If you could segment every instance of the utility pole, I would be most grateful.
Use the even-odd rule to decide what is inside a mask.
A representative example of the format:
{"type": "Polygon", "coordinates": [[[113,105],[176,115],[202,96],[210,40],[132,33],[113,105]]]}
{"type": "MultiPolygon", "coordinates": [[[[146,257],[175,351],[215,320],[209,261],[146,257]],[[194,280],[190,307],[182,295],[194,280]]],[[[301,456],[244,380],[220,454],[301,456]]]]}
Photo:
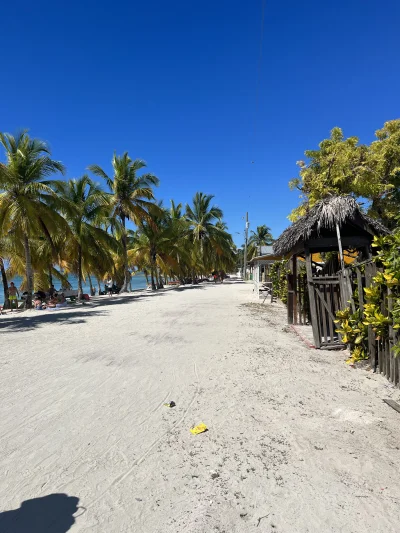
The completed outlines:
{"type": "Polygon", "coordinates": [[[249,225],[248,216],[248,212],[246,212],[246,216],[245,233],[245,246],[244,251],[243,270],[243,277],[244,281],[246,280],[247,260],[247,251],[248,233],[249,225]]]}

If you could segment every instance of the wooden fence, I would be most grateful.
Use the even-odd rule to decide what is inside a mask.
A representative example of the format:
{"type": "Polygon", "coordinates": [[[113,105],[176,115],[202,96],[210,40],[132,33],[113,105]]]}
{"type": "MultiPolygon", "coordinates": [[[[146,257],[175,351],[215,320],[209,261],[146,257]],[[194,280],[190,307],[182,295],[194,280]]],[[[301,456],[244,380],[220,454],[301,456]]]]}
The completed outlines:
{"type": "Polygon", "coordinates": [[[288,291],[288,301],[287,305],[288,315],[288,324],[294,324],[305,325],[311,323],[311,319],[307,278],[305,273],[295,274],[292,273],[287,275],[288,291]]]}
{"type": "MultiPolygon", "coordinates": [[[[347,266],[344,270],[339,272],[339,280],[340,290],[342,297],[342,307],[350,306],[353,313],[358,309],[364,311],[365,299],[364,288],[369,288],[373,283],[373,278],[378,271],[382,271],[373,261],[367,261],[366,262],[347,266]]],[[[372,368],[386,377],[391,382],[395,385],[399,385],[400,375],[400,358],[394,357],[392,347],[399,341],[399,334],[390,326],[386,337],[377,338],[370,325],[368,328],[368,348],[369,358],[372,368]]],[[[388,316],[393,304],[390,294],[390,289],[384,289],[381,307],[381,311],[383,315],[388,316]]]]}

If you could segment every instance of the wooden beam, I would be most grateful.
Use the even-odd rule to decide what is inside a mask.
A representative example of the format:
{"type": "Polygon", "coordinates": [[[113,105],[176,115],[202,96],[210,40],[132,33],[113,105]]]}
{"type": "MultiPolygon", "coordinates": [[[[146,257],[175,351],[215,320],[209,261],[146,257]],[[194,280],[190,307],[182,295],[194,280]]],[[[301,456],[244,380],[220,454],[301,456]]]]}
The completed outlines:
{"type": "MultiPolygon", "coordinates": [[[[306,244],[310,251],[316,253],[325,249],[333,250],[339,250],[337,238],[333,237],[320,237],[322,238],[312,239],[308,240],[306,244]]],[[[354,248],[361,249],[370,246],[371,241],[368,237],[358,236],[351,237],[347,236],[342,236],[341,238],[342,248],[345,249],[349,248],[354,249],[354,248]]]]}
{"type": "Polygon", "coordinates": [[[309,294],[309,298],[311,319],[314,341],[316,348],[320,348],[321,342],[319,331],[318,318],[316,305],[312,271],[311,256],[309,248],[305,247],[306,266],[307,278],[307,282],[309,294]]]}
{"type": "Polygon", "coordinates": [[[343,252],[341,236],[340,231],[339,225],[337,222],[336,226],[336,230],[338,243],[339,253],[340,258],[341,266],[343,272],[345,267],[344,262],[343,252]]]}
{"type": "Polygon", "coordinates": [[[293,254],[292,260],[292,264],[293,284],[293,322],[296,326],[298,322],[298,299],[297,278],[297,256],[293,254]]]}
{"type": "Polygon", "coordinates": [[[293,275],[294,274],[291,273],[287,274],[288,295],[287,310],[287,316],[288,324],[293,324],[294,320],[294,301],[293,280],[293,275]]]}
{"type": "Polygon", "coordinates": [[[335,315],[332,313],[332,309],[330,308],[329,307],[324,298],[324,297],[317,287],[315,287],[315,290],[318,295],[320,299],[322,304],[326,310],[332,321],[335,321],[336,319],[335,315]]]}
{"type": "Polygon", "coordinates": [[[395,410],[400,413],[400,405],[398,403],[391,399],[383,399],[383,401],[395,410]]]}

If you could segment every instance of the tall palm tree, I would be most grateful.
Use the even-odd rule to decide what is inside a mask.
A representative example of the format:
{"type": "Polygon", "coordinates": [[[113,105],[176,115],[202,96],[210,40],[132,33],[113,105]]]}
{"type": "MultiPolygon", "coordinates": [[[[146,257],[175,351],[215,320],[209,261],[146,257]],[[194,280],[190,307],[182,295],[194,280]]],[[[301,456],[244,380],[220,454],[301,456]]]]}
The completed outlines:
{"type": "Polygon", "coordinates": [[[65,226],[65,221],[53,208],[56,198],[50,182],[47,178],[57,172],[64,173],[64,167],[61,162],[51,159],[51,152],[46,143],[38,139],[33,139],[28,136],[27,131],[23,131],[16,136],[0,133],[0,142],[5,149],[6,157],[6,164],[0,163],[0,227],[0,233],[11,231],[14,232],[16,238],[21,239],[24,247],[27,297],[24,305],[28,308],[32,306],[33,274],[30,239],[38,235],[45,235],[51,243],[51,235],[58,229],[65,226]],[[52,207],[48,200],[52,200],[52,207]]]}
{"type": "Polygon", "coordinates": [[[272,245],[274,241],[271,231],[269,227],[265,225],[261,225],[256,227],[256,232],[251,231],[251,235],[248,242],[250,244],[254,244],[257,246],[263,246],[272,245]]]}
{"type": "Polygon", "coordinates": [[[152,289],[162,288],[162,276],[180,276],[182,273],[182,264],[185,264],[189,259],[187,251],[187,223],[181,218],[174,218],[171,210],[162,209],[161,204],[157,204],[161,212],[157,215],[152,217],[152,221],[145,221],[141,223],[134,237],[131,242],[131,247],[128,253],[131,262],[136,265],[142,268],[150,271],[152,289]]]}
{"type": "Polygon", "coordinates": [[[248,258],[251,259],[257,255],[261,246],[268,246],[273,244],[274,240],[271,231],[269,227],[265,225],[261,225],[256,227],[256,232],[251,231],[251,235],[248,241],[248,258]]]}
{"type": "Polygon", "coordinates": [[[113,221],[113,225],[120,240],[122,251],[123,267],[124,271],[123,282],[120,292],[129,292],[130,272],[128,266],[126,221],[130,220],[138,225],[144,220],[149,220],[154,204],[151,203],[154,198],[152,187],[158,186],[159,182],[158,178],[152,174],[146,173],[139,176],[138,172],[147,166],[143,160],[137,159],[133,161],[126,151],[122,156],[118,156],[114,153],[112,161],[113,175],[111,178],[99,165],[93,165],[89,166],[89,170],[106,181],[112,195],[111,202],[111,216],[113,221]]]}
{"type": "Polygon", "coordinates": [[[113,237],[104,229],[100,227],[105,221],[109,212],[110,197],[86,175],[78,179],[72,179],[67,182],[61,182],[57,184],[56,191],[63,199],[63,212],[70,225],[72,237],[72,243],[69,248],[70,254],[75,260],[78,283],[78,299],[82,299],[83,291],[82,285],[83,277],[83,267],[85,267],[85,272],[90,275],[91,265],[93,268],[92,273],[98,269],[97,265],[105,261],[111,269],[113,264],[110,249],[116,248],[116,243],[113,237]]]}
{"type": "MultiPolygon", "coordinates": [[[[190,227],[194,247],[193,254],[193,259],[192,278],[194,283],[195,277],[195,265],[199,262],[203,261],[210,253],[213,248],[221,247],[225,239],[226,233],[223,229],[221,229],[216,225],[223,217],[223,213],[221,209],[211,203],[214,197],[213,195],[207,195],[201,192],[197,192],[194,197],[192,206],[186,204],[186,217],[190,227]]],[[[207,261],[204,266],[207,267],[207,261]]]]}

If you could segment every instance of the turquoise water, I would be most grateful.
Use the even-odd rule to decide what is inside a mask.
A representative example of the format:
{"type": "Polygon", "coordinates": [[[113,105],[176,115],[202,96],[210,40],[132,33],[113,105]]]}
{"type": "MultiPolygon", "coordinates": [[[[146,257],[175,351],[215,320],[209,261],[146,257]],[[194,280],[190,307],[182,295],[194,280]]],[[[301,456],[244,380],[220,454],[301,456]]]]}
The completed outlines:
{"type": "MultiPolygon", "coordinates": [[[[139,273],[132,277],[132,290],[145,289],[147,285],[145,276],[139,273]]],[[[72,286],[72,289],[77,289],[77,278],[71,274],[68,279],[72,286]]],[[[8,279],[8,285],[12,280],[18,289],[21,283],[21,279],[17,276],[12,279],[8,279]]],[[[0,304],[4,304],[4,295],[2,283],[0,277],[0,304]]],[[[88,283],[83,284],[83,289],[84,293],[90,294],[90,287],[88,283]]],[[[54,286],[58,291],[61,287],[61,283],[55,279],[54,286]]],[[[92,280],[93,287],[96,289],[96,294],[98,294],[98,285],[96,280],[92,280]]],[[[101,284],[101,290],[104,291],[104,281],[101,284]]]]}

